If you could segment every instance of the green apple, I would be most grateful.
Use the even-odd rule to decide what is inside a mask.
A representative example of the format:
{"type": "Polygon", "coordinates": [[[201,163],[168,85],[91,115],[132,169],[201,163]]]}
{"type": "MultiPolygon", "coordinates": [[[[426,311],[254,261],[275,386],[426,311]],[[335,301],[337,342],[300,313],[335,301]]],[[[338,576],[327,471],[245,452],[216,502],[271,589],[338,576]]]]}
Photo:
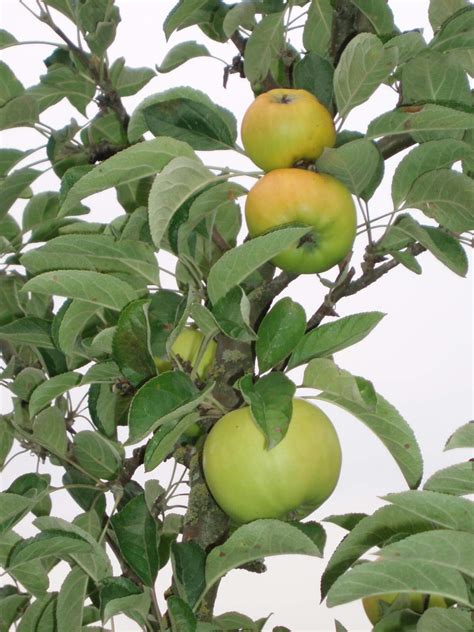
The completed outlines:
{"type": "MultiPolygon", "coordinates": [[[[190,327],[186,327],[180,333],[171,348],[173,353],[185,362],[189,362],[191,366],[194,366],[198,358],[201,346],[205,337],[201,331],[190,327]]],[[[217,346],[216,341],[210,340],[204,353],[196,369],[196,373],[201,379],[205,379],[214,363],[217,346]]],[[[172,364],[168,358],[154,357],[155,364],[160,372],[171,370],[172,364]]]]}
{"type": "MultiPolygon", "coordinates": [[[[388,607],[398,598],[399,593],[388,593],[386,594],[376,595],[364,598],[362,601],[364,610],[371,623],[374,625],[382,619],[383,613],[382,602],[388,607]]],[[[408,607],[416,613],[423,613],[426,609],[431,607],[446,608],[447,604],[444,598],[439,595],[426,595],[422,593],[407,593],[408,601],[408,607]]]]}
{"type": "Polygon", "coordinates": [[[304,400],[294,399],[293,404],[293,413],[287,433],[281,442],[271,450],[267,450],[265,436],[253,420],[249,407],[244,407],[226,414],[214,425],[206,439],[203,451],[203,469],[206,482],[217,503],[235,522],[244,523],[260,518],[301,518],[309,514],[322,504],[333,492],[339,477],[341,465],[341,449],[335,429],[328,417],[318,408],[304,400]]]}

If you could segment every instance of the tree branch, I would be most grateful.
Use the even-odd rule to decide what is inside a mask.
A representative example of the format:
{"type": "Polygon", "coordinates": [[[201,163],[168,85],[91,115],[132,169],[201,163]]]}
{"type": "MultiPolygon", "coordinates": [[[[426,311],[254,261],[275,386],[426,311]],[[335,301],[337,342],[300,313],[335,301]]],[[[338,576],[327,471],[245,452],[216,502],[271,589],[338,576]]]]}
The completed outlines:
{"type": "Polygon", "coordinates": [[[415,144],[415,140],[408,134],[401,134],[403,135],[391,136],[387,136],[381,139],[377,144],[378,147],[382,155],[385,160],[392,157],[407,148],[415,144]]]}

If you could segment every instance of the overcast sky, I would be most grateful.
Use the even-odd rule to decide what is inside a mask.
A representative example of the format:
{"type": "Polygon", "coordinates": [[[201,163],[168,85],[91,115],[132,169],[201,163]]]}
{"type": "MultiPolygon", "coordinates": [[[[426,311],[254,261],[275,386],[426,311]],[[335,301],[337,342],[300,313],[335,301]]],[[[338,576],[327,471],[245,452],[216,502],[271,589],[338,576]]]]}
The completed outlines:
{"type": "MultiPolygon", "coordinates": [[[[341,302],[337,309],[340,316],[371,310],[383,311],[388,315],[368,338],[354,347],[337,354],[335,359],[340,366],[372,380],[377,390],[396,406],[414,429],[422,450],[428,475],[467,456],[465,451],[442,452],[445,441],[455,429],[473,416],[472,389],[473,378],[472,355],[472,274],[467,280],[459,278],[428,254],[419,257],[424,273],[418,276],[404,269],[397,269],[365,291],[341,302]]],[[[328,542],[325,560],[297,556],[268,559],[269,571],[262,576],[234,570],[222,582],[217,604],[217,613],[229,610],[242,611],[255,619],[273,613],[268,626],[285,625],[295,632],[329,632],[334,630],[334,618],[338,619],[352,632],[371,630],[359,603],[330,610],[319,604],[319,580],[327,559],[344,534],[340,528],[328,525],[328,542]]],[[[387,493],[407,489],[402,476],[386,449],[366,427],[348,414],[327,404],[321,404],[337,428],[343,449],[343,470],[334,495],[311,517],[317,521],[333,513],[371,512],[381,504],[379,497],[387,493]]],[[[235,53],[234,47],[209,41],[195,28],[175,33],[166,44],[160,25],[175,2],[167,0],[117,0],[123,18],[116,39],[110,50],[110,60],[124,55],[127,65],[154,67],[172,46],[182,41],[196,39],[207,45],[216,55],[230,62],[235,53]]],[[[137,96],[124,99],[129,113],[147,95],[180,85],[189,85],[204,91],[217,103],[233,111],[239,122],[252,97],[248,84],[233,74],[226,90],[222,86],[223,64],[213,59],[200,58],[189,62],[170,74],[158,76],[137,96]]],[[[11,32],[20,40],[56,40],[46,27],[38,22],[15,0],[0,0],[1,27],[11,32]]],[[[24,85],[34,84],[45,70],[42,60],[51,52],[51,47],[35,45],[2,51],[4,61],[13,68],[24,85]]],[[[387,87],[380,89],[369,102],[354,109],[344,128],[364,131],[371,118],[395,106],[395,94],[387,87]]],[[[431,35],[427,17],[428,0],[391,0],[397,24],[403,31],[422,26],[428,39],[431,35]]],[[[303,276],[293,283],[285,293],[303,304],[309,317],[319,305],[326,290],[313,276],[303,276]]],[[[390,180],[400,156],[387,162],[384,182],[370,203],[371,215],[376,216],[391,210],[390,180]]],[[[90,197],[91,222],[115,218],[121,211],[112,193],[90,197]]],[[[10,130],[1,134],[1,146],[26,148],[40,144],[40,136],[29,130],[10,130]]],[[[232,166],[239,169],[253,168],[249,160],[232,152],[214,152],[201,155],[207,164],[232,166]]],[[[45,113],[41,119],[55,127],[63,126],[71,116],[83,120],[63,101],[45,113]]],[[[3,479],[2,487],[33,466],[33,458],[26,456],[15,460],[3,479]]],[[[35,191],[58,188],[58,180],[50,171],[33,185],[35,191]]],[[[72,517],[77,510],[73,502],[63,495],[59,515],[72,517]]],[[[120,631],[137,630],[136,624],[124,619],[116,626],[120,631]]],[[[60,585],[62,574],[57,572],[50,583],[54,589],[60,585]]],[[[168,575],[159,580],[158,594],[168,586],[168,575]]],[[[10,410],[7,395],[2,393],[2,412],[10,410]]],[[[18,529],[24,535],[31,534],[31,527],[26,523],[18,529]]],[[[41,471],[51,471],[57,482],[58,469],[44,467],[41,471]]],[[[19,203],[13,212],[19,217],[24,203],[19,203]]],[[[166,477],[169,473],[166,463],[160,470],[166,477]]],[[[90,105],[87,114],[94,115],[96,106],[90,105]]],[[[359,254],[364,245],[362,241],[357,250],[359,254]]]]}

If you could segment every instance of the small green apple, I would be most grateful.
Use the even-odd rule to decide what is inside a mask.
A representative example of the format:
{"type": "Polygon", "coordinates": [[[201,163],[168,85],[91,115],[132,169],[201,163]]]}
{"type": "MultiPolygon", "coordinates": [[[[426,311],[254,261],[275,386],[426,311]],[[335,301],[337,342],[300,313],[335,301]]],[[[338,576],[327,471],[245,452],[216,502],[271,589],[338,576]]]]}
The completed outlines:
{"type": "MultiPolygon", "coordinates": [[[[365,612],[371,623],[374,625],[382,619],[383,615],[382,601],[388,608],[397,598],[400,593],[388,593],[386,594],[376,595],[364,598],[362,602],[365,612]]],[[[433,607],[444,608],[448,607],[446,601],[441,595],[426,595],[422,593],[407,593],[408,601],[408,607],[415,612],[421,614],[427,609],[433,607]]]]}
{"type": "MultiPolygon", "coordinates": [[[[187,326],[178,336],[171,348],[173,353],[185,362],[189,362],[191,366],[194,366],[199,354],[200,349],[205,337],[203,333],[196,329],[187,326]]],[[[202,379],[206,378],[211,368],[214,363],[217,346],[216,341],[210,340],[196,370],[198,377],[202,379]]],[[[168,358],[158,357],[154,357],[155,364],[160,372],[171,370],[172,364],[168,358]]]]}

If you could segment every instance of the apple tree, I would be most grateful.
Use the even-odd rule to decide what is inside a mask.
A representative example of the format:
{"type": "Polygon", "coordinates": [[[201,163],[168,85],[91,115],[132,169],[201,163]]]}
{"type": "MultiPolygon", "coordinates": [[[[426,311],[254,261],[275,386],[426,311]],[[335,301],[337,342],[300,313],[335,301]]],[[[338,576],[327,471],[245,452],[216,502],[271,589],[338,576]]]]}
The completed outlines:
{"type": "MultiPolygon", "coordinates": [[[[25,19],[51,35],[43,73],[34,85],[25,86],[6,63],[0,62],[0,128],[33,139],[30,146],[0,148],[0,386],[7,402],[0,417],[0,464],[7,473],[23,451],[35,456],[32,469],[22,473],[0,492],[0,630],[55,632],[114,629],[114,617],[125,614],[137,630],[191,632],[273,629],[268,616],[255,621],[242,612],[216,613],[214,607],[221,579],[235,569],[265,573],[265,558],[282,553],[326,557],[320,596],[331,607],[363,599],[375,631],[471,631],[474,596],[474,508],[466,496],[474,490],[472,463],[460,462],[424,477],[421,452],[411,426],[370,381],[341,367],[336,353],[362,341],[384,318],[379,310],[338,316],[339,305],[400,267],[421,275],[423,259],[434,257],[455,275],[466,276],[474,232],[474,117],[469,79],[473,75],[474,7],[466,0],[430,0],[429,18],[435,36],[400,29],[386,0],[178,0],[160,26],[168,39],[189,28],[190,38],[150,56],[150,67],[132,67],[109,53],[121,24],[120,3],[111,0],[21,0],[25,19]],[[387,494],[375,513],[313,514],[337,485],[341,454],[334,426],[313,401],[339,406],[376,435],[406,480],[406,490],[387,494]],[[150,82],[199,56],[204,73],[214,44],[222,46],[223,82],[250,86],[261,109],[242,131],[241,147],[236,117],[203,92],[184,85],[153,92],[150,82]],[[397,95],[396,107],[380,110],[365,129],[352,129],[350,114],[385,84],[397,95]],[[370,202],[384,178],[386,161],[405,151],[391,182],[392,210],[380,216],[370,202]],[[292,284],[300,275],[325,294],[310,316],[291,295],[292,284]],[[45,122],[45,113],[61,102],[76,111],[68,125],[55,127],[45,122]],[[325,556],[326,524],[339,526],[347,533],[332,554],[325,556]],[[101,193],[113,194],[113,219],[101,222],[101,193]],[[229,167],[234,157],[247,153],[257,166],[248,171],[229,167]],[[57,591],[49,585],[59,563],[68,568],[57,591]],[[42,175],[52,169],[56,188],[44,190],[42,175]]],[[[0,29],[0,46],[32,59],[37,41],[20,41],[15,33],[0,29]]],[[[446,449],[474,448],[474,425],[467,423],[446,440],[446,449]]],[[[347,628],[335,619],[337,632],[347,628]]]]}

